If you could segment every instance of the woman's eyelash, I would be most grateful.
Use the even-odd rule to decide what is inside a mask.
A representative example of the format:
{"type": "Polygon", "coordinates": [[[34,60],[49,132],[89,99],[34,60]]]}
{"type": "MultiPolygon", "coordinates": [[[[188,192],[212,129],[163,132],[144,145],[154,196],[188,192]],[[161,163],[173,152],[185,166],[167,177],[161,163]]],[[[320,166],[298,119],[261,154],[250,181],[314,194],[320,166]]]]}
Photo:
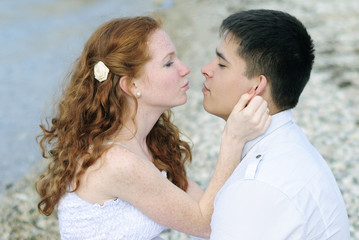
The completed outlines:
{"type": "Polygon", "coordinates": [[[167,63],[163,66],[167,67],[170,67],[174,62],[173,63],[172,61],[167,63]]]}

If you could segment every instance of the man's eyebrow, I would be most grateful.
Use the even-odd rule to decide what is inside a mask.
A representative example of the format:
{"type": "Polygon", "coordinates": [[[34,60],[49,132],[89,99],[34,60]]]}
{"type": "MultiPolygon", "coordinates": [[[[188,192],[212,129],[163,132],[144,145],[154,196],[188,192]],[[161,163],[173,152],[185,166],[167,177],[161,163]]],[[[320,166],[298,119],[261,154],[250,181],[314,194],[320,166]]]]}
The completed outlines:
{"type": "Polygon", "coordinates": [[[220,58],[226,61],[226,62],[230,62],[224,57],[224,55],[218,51],[218,49],[216,49],[216,55],[220,58]]]}

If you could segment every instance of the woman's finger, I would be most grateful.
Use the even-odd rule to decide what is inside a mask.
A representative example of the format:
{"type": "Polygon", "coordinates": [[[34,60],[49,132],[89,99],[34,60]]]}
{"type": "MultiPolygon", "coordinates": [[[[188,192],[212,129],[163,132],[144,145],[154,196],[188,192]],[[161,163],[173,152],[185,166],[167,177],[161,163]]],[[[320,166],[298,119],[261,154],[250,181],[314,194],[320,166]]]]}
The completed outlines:
{"type": "Polygon", "coordinates": [[[241,112],[250,102],[250,101],[254,95],[255,94],[254,90],[253,92],[246,93],[242,95],[237,103],[234,107],[232,111],[233,112],[241,112]]]}

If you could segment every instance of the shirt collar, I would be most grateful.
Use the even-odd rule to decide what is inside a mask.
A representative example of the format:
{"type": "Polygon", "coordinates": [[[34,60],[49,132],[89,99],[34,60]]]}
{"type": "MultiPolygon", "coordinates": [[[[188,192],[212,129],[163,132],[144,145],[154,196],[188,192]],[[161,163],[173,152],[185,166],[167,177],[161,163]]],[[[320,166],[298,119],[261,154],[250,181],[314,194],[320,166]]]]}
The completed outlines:
{"type": "Polygon", "coordinates": [[[270,124],[268,128],[265,132],[265,133],[252,140],[247,142],[244,146],[242,153],[242,160],[253,146],[254,146],[265,137],[269,135],[277,129],[289,122],[292,121],[293,117],[292,113],[290,109],[287,110],[283,111],[282,111],[272,116],[272,119],[270,124]]]}

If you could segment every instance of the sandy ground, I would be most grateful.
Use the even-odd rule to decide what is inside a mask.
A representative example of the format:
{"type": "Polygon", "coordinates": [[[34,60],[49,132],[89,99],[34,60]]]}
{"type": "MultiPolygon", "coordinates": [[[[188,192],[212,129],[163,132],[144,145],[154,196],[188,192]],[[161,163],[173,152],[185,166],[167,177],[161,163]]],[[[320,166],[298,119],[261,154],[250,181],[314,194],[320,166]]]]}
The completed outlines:
{"type": "MultiPolygon", "coordinates": [[[[242,1],[226,0],[219,1],[209,0],[177,0],[172,7],[164,13],[164,27],[171,37],[177,47],[178,54],[184,63],[191,68],[189,100],[186,105],[174,109],[176,122],[186,135],[190,136],[194,145],[193,152],[194,158],[193,163],[189,168],[189,175],[204,188],[212,172],[218,150],[220,136],[224,125],[223,121],[206,113],[202,108],[202,83],[204,79],[200,73],[200,68],[214,57],[218,38],[218,28],[223,18],[236,11],[254,8],[267,8],[287,11],[300,19],[307,27],[314,40],[316,47],[316,61],[311,79],[302,96],[299,105],[293,112],[298,123],[328,162],[337,180],[347,206],[352,239],[359,239],[359,183],[358,179],[359,165],[359,112],[357,108],[359,101],[359,56],[359,36],[358,32],[359,20],[359,2],[355,0],[347,0],[339,2],[332,0],[305,1],[295,0],[282,1],[246,0],[242,1]]],[[[37,211],[36,206],[38,199],[33,187],[35,179],[44,168],[46,162],[41,162],[37,170],[31,172],[21,181],[8,187],[5,197],[1,200],[0,213],[0,240],[11,239],[59,239],[57,216],[43,217],[37,211]]],[[[187,235],[168,230],[161,235],[165,239],[191,239],[187,235]]]]}

